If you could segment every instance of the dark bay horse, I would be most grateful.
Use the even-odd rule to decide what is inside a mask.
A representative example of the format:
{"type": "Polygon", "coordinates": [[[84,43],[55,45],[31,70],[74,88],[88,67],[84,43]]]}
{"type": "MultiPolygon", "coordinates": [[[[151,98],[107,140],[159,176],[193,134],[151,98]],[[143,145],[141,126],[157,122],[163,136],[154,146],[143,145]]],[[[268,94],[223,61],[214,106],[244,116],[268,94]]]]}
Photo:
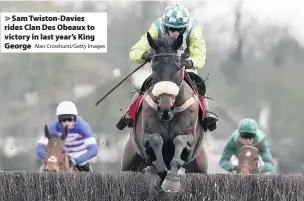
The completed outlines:
{"type": "Polygon", "coordinates": [[[260,156],[259,147],[261,143],[261,142],[256,144],[250,145],[245,145],[241,147],[240,153],[238,157],[238,173],[247,175],[250,174],[258,174],[260,173],[259,164],[261,162],[260,160],[260,156]]]}
{"type": "Polygon", "coordinates": [[[68,172],[75,171],[79,171],[79,170],[73,167],[71,169],[69,159],[65,149],[65,144],[64,142],[68,135],[68,133],[67,126],[64,130],[61,136],[56,133],[50,133],[48,128],[46,124],[45,127],[44,131],[45,135],[48,139],[48,144],[46,145],[45,164],[44,171],[70,171],[68,172]]]}
{"type": "Polygon", "coordinates": [[[147,38],[150,46],[155,52],[152,64],[152,80],[150,86],[143,92],[141,107],[137,115],[134,128],[132,134],[129,134],[124,144],[121,164],[123,171],[140,171],[157,174],[161,177],[162,182],[161,187],[165,192],[176,192],[181,189],[180,176],[186,173],[207,173],[207,160],[202,142],[204,135],[204,131],[201,122],[201,112],[200,108],[199,97],[192,86],[186,80],[184,67],[181,67],[180,58],[177,54],[177,50],[183,45],[183,36],[181,33],[177,39],[173,39],[165,34],[156,39],[152,39],[150,33],[147,33],[147,38]]]}

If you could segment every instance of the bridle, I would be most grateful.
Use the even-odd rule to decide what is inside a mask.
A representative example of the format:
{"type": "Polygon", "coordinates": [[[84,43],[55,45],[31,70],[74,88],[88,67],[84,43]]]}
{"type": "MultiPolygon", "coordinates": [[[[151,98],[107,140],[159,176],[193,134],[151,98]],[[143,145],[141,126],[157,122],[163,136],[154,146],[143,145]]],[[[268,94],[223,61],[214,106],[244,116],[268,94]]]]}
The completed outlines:
{"type": "Polygon", "coordinates": [[[153,57],[176,57],[179,59],[179,63],[181,60],[181,56],[180,56],[176,53],[157,53],[156,55],[155,53],[153,57]]]}
{"type": "MultiPolygon", "coordinates": [[[[62,152],[63,156],[63,160],[59,163],[59,169],[58,171],[69,171],[69,169],[67,170],[65,170],[65,165],[67,161],[68,157],[67,153],[64,147],[64,150],[62,152]]],[[[45,171],[55,171],[57,170],[48,170],[45,165],[44,170],[45,171]]],[[[62,140],[56,139],[52,139],[55,141],[60,141],[62,140]]],[[[46,161],[44,161],[46,165],[48,161],[45,160],[46,161]]],[[[68,162],[69,166],[70,166],[69,160],[68,162]]],[[[50,158],[46,159],[49,160],[49,159],[50,158]]]]}
{"type": "Polygon", "coordinates": [[[153,57],[159,57],[172,56],[180,58],[180,56],[176,53],[158,53],[153,55],[155,56],[153,57]]]}

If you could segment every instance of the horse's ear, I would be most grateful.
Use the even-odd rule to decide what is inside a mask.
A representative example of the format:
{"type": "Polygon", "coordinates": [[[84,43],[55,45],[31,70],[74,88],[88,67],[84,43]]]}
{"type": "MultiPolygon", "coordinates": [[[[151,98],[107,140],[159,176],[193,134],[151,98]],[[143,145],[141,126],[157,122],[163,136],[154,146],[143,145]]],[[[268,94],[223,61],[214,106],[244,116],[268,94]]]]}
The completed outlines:
{"type": "Polygon", "coordinates": [[[149,44],[152,49],[156,50],[157,49],[157,45],[155,41],[152,37],[148,31],[147,33],[147,39],[149,44]]]}
{"type": "Polygon", "coordinates": [[[178,38],[175,40],[171,46],[172,49],[177,50],[182,46],[183,42],[183,34],[179,34],[178,38]]]}
{"type": "Polygon", "coordinates": [[[47,125],[45,123],[44,132],[45,136],[49,139],[51,138],[51,134],[50,133],[47,125]]]}
{"type": "Polygon", "coordinates": [[[66,137],[67,139],[68,133],[68,127],[66,127],[68,126],[64,127],[64,130],[61,136],[61,140],[65,141],[66,137]]]}

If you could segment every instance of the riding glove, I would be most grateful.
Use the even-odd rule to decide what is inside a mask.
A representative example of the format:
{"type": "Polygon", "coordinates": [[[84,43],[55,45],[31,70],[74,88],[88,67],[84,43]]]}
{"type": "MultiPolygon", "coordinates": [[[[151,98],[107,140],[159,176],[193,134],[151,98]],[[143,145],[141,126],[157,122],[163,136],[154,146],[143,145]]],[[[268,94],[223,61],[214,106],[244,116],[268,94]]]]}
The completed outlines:
{"type": "Polygon", "coordinates": [[[145,51],[142,56],[142,59],[146,61],[151,62],[151,60],[152,60],[155,53],[154,50],[148,50],[150,51],[145,51]]]}
{"type": "Polygon", "coordinates": [[[183,59],[181,62],[181,66],[185,66],[186,69],[191,69],[193,66],[193,62],[191,60],[183,59]]]}

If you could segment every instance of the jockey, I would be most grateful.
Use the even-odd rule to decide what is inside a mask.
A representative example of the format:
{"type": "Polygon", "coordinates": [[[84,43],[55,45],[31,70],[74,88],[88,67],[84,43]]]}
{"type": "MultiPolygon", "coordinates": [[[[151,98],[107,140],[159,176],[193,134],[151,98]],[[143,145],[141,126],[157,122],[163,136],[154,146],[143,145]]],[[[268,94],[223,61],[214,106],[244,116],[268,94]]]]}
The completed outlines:
{"type": "MultiPolygon", "coordinates": [[[[155,20],[150,27],[148,31],[153,39],[156,39],[159,35],[164,33],[169,34],[172,38],[177,38],[179,34],[183,34],[184,38],[184,43],[178,52],[182,59],[181,64],[186,67],[186,71],[194,73],[201,83],[203,80],[197,75],[197,69],[203,68],[205,64],[206,54],[206,47],[204,38],[202,32],[202,30],[197,20],[191,17],[188,10],[182,4],[171,4],[165,8],[163,16],[155,20]]],[[[138,64],[147,61],[151,61],[155,52],[151,49],[147,40],[147,36],[145,33],[136,44],[130,49],[129,55],[131,61],[138,64]]],[[[218,120],[217,115],[209,111],[207,100],[204,98],[204,104],[207,109],[206,116],[204,121],[205,129],[212,131],[216,129],[216,121],[218,120]]],[[[138,97],[141,93],[136,93],[125,115],[119,121],[116,126],[119,130],[123,130],[127,126],[131,128],[133,121],[129,116],[128,113],[130,106],[138,97]]]]}
{"type": "Polygon", "coordinates": [[[253,144],[263,141],[259,149],[262,160],[262,164],[260,168],[261,172],[266,173],[272,171],[274,167],[272,159],[272,156],[270,152],[268,141],[264,132],[257,128],[257,123],[254,119],[246,118],[240,121],[238,129],[233,132],[225,146],[219,163],[222,168],[230,172],[236,170],[236,168],[230,161],[232,155],[238,156],[240,151],[241,146],[246,145],[253,144]]]}
{"type": "MultiPolygon", "coordinates": [[[[57,119],[55,120],[48,126],[51,133],[63,133],[64,127],[68,126],[68,136],[65,141],[66,149],[69,158],[71,163],[75,165],[80,171],[91,172],[92,170],[89,161],[98,154],[98,147],[93,133],[90,126],[82,117],[78,116],[78,111],[75,104],[70,101],[63,101],[57,106],[56,113],[57,119]]],[[[38,156],[42,159],[44,159],[46,152],[46,146],[49,140],[43,135],[38,142],[36,148],[36,152],[38,156]]]]}

